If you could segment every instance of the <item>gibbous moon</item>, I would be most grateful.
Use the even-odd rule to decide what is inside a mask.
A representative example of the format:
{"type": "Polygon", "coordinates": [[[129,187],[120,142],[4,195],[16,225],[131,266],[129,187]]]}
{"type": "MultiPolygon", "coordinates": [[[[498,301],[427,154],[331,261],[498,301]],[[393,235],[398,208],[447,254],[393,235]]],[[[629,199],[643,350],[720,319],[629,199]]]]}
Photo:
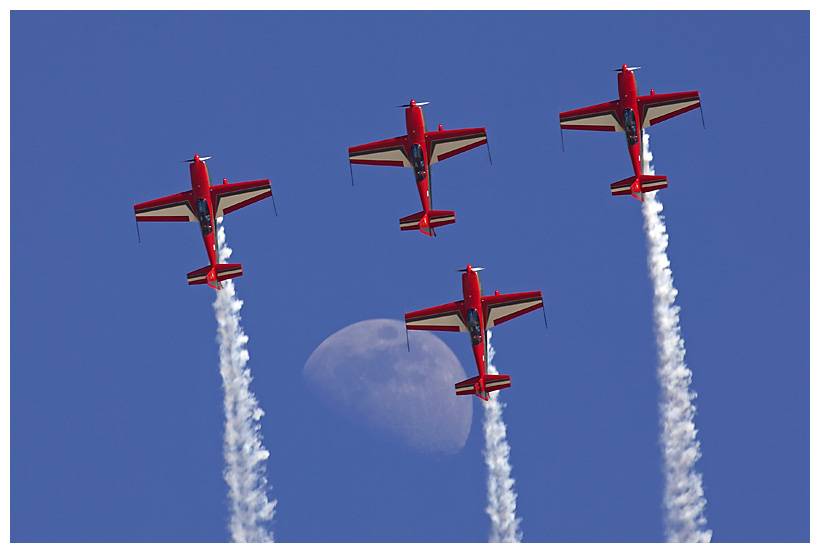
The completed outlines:
{"type": "Polygon", "coordinates": [[[472,397],[455,396],[454,384],[467,378],[463,367],[448,346],[431,332],[413,331],[409,333],[410,352],[408,352],[404,321],[375,319],[352,324],[333,334],[318,346],[303,366],[303,376],[320,398],[354,423],[363,425],[376,433],[393,437],[411,448],[430,453],[455,453],[465,445],[470,430],[472,415],[472,397]]]}

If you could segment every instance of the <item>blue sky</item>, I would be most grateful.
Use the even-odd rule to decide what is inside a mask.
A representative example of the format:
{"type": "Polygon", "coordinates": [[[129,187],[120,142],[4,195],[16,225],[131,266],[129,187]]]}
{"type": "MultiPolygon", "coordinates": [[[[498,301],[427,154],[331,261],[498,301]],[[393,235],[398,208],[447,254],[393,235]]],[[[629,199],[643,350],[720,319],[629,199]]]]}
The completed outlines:
{"type": "MultiPolygon", "coordinates": [[[[225,217],[228,244],[246,273],[235,281],[254,379],[252,386],[260,405],[271,497],[279,500],[271,531],[282,542],[482,542],[489,532],[479,399],[473,400],[473,426],[463,450],[445,457],[417,452],[338,415],[309,389],[301,368],[323,340],[348,325],[460,299],[459,267],[480,264],[485,291],[542,290],[550,329],[537,313],[502,325],[493,335],[498,371],[512,375],[513,387],[502,392],[524,542],[654,542],[663,540],[661,453],[658,444],[658,394],[652,300],[639,202],[610,196],[608,186],[631,172],[622,135],[571,131],[559,134],[558,112],[616,99],[615,67],[641,65],[636,74],[641,93],[700,90],[706,127],[693,112],[649,129],[656,173],[668,176],[669,188],[662,191],[672,269],[696,403],[707,520],[715,542],[809,541],[809,12],[11,12],[10,532],[11,541],[224,542],[229,538],[227,488],[222,476],[222,394],[211,289],[188,286],[184,275],[207,262],[195,224],[142,224],[137,242],[132,204],[185,190],[190,184],[185,158],[206,154],[213,181],[271,178],[279,217],[266,201],[225,217]],[[398,219],[420,209],[410,170],[359,166],[351,187],[346,147],[405,134],[402,103],[424,100],[427,128],[487,127],[493,165],[483,147],[433,166],[434,208],[456,211],[457,223],[440,229],[436,239],[398,229],[398,219]]],[[[475,369],[466,337],[441,334],[470,377],[475,369]]]]}

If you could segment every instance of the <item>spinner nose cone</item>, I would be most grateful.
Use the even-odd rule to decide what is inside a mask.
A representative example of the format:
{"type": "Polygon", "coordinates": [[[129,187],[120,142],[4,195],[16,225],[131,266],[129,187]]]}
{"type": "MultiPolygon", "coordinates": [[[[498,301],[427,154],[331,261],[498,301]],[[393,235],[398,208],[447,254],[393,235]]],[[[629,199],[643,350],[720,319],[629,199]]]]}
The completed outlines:
{"type": "Polygon", "coordinates": [[[184,160],[185,162],[198,163],[205,160],[211,159],[210,156],[202,157],[201,157],[197,154],[195,154],[194,158],[184,160]]]}

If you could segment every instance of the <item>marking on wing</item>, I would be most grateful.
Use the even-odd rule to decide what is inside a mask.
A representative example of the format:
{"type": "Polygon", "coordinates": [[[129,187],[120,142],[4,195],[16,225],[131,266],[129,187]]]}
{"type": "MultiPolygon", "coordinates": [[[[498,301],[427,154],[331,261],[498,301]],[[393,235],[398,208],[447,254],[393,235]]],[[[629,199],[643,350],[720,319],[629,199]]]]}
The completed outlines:
{"type": "Polygon", "coordinates": [[[395,165],[400,164],[405,167],[412,167],[403,147],[402,146],[369,151],[361,153],[350,153],[349,156],[352,163],[361,162],[371,162],[382,163],[388,165],[395,165]]]}
{"type": "Polygon", "coordinates": [[[182,201],[177,203],[158,207],[145,208],[135,212],[138,221],[161,221],[165,220],[174,221],[197,221],[196,217],[191,209],[190,204],[186,201],[182,201]]]}
{"type": "Polygon", "coordinates": [[[527,300],[506,304],[498,304],[490,306],[488,312],[488,320],[486,328],[489,329],[495,326],[496,322],[509,316],[530,309],[541,306],[544,300],[540,299],[527,300]]]}
{"type": "Polygon", "coordinates": [[[582,130],[586,127],[594,128],[597,130],[612,130],[618,132],[623,132],[623,129],[614,111],[608,111],[595,114],[561,118],[560,123],[564,129],[578,129],[582,130]]]}
{"type": "Polygon", "coordinates": [[[664,103],[655,104],[651,104],[644,107],[644,127],[650,126],[659,119],[670,114],[696,106],[700,102],[699,98],[695,97],[687,100],[677,100],[664,103]]]}
{"type": "Polygon", "coordinates": [[[216,217],[221,217],[228,213],[235,210],[233,207],[255,199],[260,196],[265,195],[267,196],[271,189],[270,185],[265,185],[253,189],[236,191],[238,192],[220,194],[217,198],[217,204],[216,217]]]}
{"type": "Polygon", "coordinates": [[[454,310],[453,312],[437,315],[420,317],[406,320],[406,326],[410,329],[417,329],[456,328],[463,332],[467,331],[466,325],[462,321],[460,312],[454,310]]]}
{"type": "Polygon", "coordinates": [[[467,150],[487,143],[486,134],[481,133],[473,135],[448,139],[437,140],[433,142],[431,161],[429,162],[432,164],[457,154],[457,150],[467,150]]]}

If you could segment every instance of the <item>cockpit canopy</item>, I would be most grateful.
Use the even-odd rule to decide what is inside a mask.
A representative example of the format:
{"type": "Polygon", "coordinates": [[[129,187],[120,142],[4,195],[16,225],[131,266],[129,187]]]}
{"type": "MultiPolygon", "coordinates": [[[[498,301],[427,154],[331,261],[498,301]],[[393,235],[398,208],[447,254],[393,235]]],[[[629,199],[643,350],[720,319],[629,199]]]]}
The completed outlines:
{"type": "Polygon", "coordinates": [[[205,236],[209,235],[213,231],[211,220],[211,216],[208,203],[204,198],[198,198],[196,204],[198,217],[201,229],[202,235],[205,236]]]}
{"type": "Polygon", "coordinates": [[[471,340],[473,346],[479,345],[482,341],[482,334],[480,321],[478,311],[472,308],[467,310],[467,324],[471,340]]]}
{"type": "Polygon", "coordinates": [[[633,146],[638,142],[636,118],[632,109],[628,108],[623,110],[623,126],[629,146],[633,146]]]}
{"type": "Polygon", "coordinates": [[[427,172],[422,147],[418,144],[411,144],[411,158],[413,165],[415,176],[417,182],[424,180],[427,176],[427,172]]]}

